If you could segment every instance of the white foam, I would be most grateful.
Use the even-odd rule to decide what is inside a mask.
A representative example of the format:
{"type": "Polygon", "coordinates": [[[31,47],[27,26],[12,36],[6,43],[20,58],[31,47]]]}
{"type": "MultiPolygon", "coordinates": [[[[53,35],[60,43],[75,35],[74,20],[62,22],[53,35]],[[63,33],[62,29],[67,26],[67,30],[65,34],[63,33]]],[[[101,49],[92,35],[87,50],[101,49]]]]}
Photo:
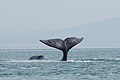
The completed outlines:
{"type": "MultiPolygon", "coordinates": [[[[19,62],[19,63],[31,63],[32,62],[33,63],[33,62],[67,62],[68,63],[68,62],[98,62],[98,61],[90,61],[91,60],[81,61],[81,60],[68,60],[68,61],[57,61],[57,60],[12,60],[8,62],[13,62],[13,63],[16,62],[17,63],[19,62]]],[[[99,61],[100,62],[100,61],[99,61]]]]}
{"type": "Polygon", "coordinates": [[[115,60],[120,60],[120,58],[115,58],[115,60]]]}
{"type": "Polygon", "coordinates": [[[34,62],[60,62],[60,61],[48,60],[12,60],[8,62],[19,62],[23,63],[23,62],[27,63],[34,62]]]}
{"type": "Polygon", "coordinates": [[[98,62],[111,61],[120,61],[120,58],[117,58],[113,59],[88,59],[74,60],[69,60],[65,61],[51,60],[12,60],[7,62],[14,62],[19,63],[17,62],[22,63],[29,63],[33,62],[31,63],[36,62],[68,62],[66,63],[71,62],[98,62]]]}

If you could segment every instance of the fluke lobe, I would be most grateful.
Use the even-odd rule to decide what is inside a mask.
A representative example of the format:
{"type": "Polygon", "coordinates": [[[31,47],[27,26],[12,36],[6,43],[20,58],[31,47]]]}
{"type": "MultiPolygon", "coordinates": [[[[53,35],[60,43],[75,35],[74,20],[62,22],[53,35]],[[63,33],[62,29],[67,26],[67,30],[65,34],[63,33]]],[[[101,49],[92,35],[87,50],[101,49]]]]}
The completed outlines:
{"type": "Polygon", "coordinates": [[[71,37],[66,38],[65,40],[59,39],[52,39],[44,40],[40,40],[41,42],[51,47],[57,48],[58,49],[62,51],[63,53],[63,59],[62,57],[61,61],[67,61],[67,55],[69,50],[73,47],[79,43],[83,40],[83,36],[82,38],[71,37]]]}

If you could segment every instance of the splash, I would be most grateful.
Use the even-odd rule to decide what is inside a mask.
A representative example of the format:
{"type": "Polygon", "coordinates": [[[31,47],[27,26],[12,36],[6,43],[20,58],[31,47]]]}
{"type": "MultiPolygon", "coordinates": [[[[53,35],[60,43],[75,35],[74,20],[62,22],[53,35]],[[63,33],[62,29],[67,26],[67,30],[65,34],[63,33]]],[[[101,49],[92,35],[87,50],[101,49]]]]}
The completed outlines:
{"type": "Polygon", "coordinates": [[[7,62],[18,63],[35,63],[39,62],[37,63],[44,62],[58,62],[56,63],[61,62],[67,62],[65,63],[71,62],[75,62],[73,63],[78,62],[119,62],[120,60],[120,58],[108,59],[99,59],[93,58],[95,59],[86,59],[72,60],[63,61],[53,60],[12,60],[7,62]]]}

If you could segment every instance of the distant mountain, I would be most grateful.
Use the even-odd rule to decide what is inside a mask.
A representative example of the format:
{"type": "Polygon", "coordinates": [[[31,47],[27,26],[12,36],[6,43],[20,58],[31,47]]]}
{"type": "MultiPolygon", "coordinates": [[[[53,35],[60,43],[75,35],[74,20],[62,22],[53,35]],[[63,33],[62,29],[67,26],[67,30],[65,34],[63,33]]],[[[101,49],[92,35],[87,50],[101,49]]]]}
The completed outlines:
{"type": "Polygon", "coordinates": [[[57,31],[55,35],[53,36],[57,36],[57,35],[62,37],[71,36],[76,36],[81,37],[83,36],[85,38],[83,44],[86,47],[120,47],[120,36],[119,38],[120,34],[120,16],[119,18],[115,18],[102,21],[94,23],[88,24],[81,26],[69,28],[63,30],[57,31]]]}
{"type": "Polygon", "coordinates": [[[114,18],[106,20],[93,23],[80,26],[68,28],[61,29],[55,30],[58,28],[54,29],[47,30],[29,31],[29,29],[27,33],[27,31],[24,31],[20,32],[22,31],[7,32],[7,31],[0,34],[1,37],[0,42],[1,45],[8,44],[24,44],[22,45],[30,44],[37,45],[35,44],[39,45],[39,39],[43,39],[56,38],[61,38],[63,39],[70,36],[83,37],[84,37],[84,41],[82,42],[83,43],[77,46],[84,47],[120,47],[120,17],[117,18],[114,18]]]}

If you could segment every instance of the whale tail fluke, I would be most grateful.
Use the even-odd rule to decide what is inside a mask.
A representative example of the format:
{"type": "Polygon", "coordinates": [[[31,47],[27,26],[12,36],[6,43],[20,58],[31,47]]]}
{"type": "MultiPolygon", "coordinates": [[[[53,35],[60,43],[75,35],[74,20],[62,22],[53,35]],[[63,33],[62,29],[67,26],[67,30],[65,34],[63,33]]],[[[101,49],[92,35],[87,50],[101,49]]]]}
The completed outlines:
{"type": "Polygon", "coordinates": [[[67,37],[64,41],[60,39],[54,39],[44,40],[40,40],[41,42],[51,47],[53,47],[63,51],[66,49],[68,51],[73,47],[79,43],[83,40],[83,36],[82,38],[70,37],[68,39],[67,37]]]}
{"type": "Polygon", "coordinates": [[[64,41],[60,39],[50,39],[48,40],[40,40],[41,42],[51,47],[53,47],[63,51],[64,49],[64,41]]]}
{"type": "Polygon", "coordinates": [[[62,51],[63,51],[63,56],[62,60],[65,61],[67,60],[67,54],[70,49],[79,43],[83,40],[83,36],[82,38],[71,37],[69,37],[64,40],[64,41],[60,39],[52,39],[44,40],[40,40],[41,42],[51,47],[57,48],[58,49],[62,51]]]}
{"type": "Polygon", "coordinates": [[[67,51],[68,51],[73,47],[78,44],[83,40],[83,36],[82,38],[70,37],[68,39],[67,37],[64,41],[66,45],[67,51]]]}

